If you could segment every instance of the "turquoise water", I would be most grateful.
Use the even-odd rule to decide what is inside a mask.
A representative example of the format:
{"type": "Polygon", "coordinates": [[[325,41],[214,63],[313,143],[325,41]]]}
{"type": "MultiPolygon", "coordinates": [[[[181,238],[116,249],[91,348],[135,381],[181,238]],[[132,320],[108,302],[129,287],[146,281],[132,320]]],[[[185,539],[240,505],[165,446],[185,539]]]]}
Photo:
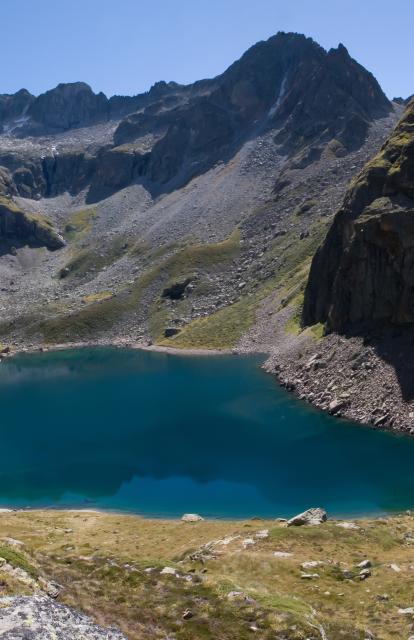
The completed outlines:
{"type": "Polygon", "coordinates": [[[34,506],[108,508],[158,516],[176,516],[189,511],[217,517],[288,516],[311,506],[323,506],[333,515],[353,515],[414,507],[414,439],[393,436],[332,418],[305,405],[277,386],[275,380],[259,368],[260,357],[181,357],[158,353],[103,348],[17,356],[0,364],[0,445],[0,506],[29,507],[34,506]]]}

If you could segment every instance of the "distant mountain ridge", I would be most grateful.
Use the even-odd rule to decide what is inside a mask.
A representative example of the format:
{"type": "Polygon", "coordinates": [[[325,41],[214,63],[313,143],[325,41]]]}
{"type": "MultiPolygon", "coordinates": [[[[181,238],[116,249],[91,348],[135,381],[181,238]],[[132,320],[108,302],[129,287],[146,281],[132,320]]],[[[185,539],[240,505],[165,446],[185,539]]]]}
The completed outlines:
{"type": "Polygon", "coordinates": [[[277,130],[275,140],[281,152],[289,155],[310,144],[324,144],[334,139],[341,154],[364,143],[371,122],[390,113],[391,104],[372,75],[351,58],[343,45],[327,52],[312,40],[301,35],[280,33],[265,42],[257,43],[220,76],[186,86],[171,82],[157,82],[147,93],[131,97],[115,96],[109,99],[102,93],[95,94],[86,83],[61,84],[36,98],[23,90],[11,96],[0,96],[0,121],[6,134],[23,139],[29,136],[44,136],[110,122],[114,123],[113,143],[103,144],[92,153],[85,154],[85,149],[64,153],[28,157],[12,153],[2,154],[0,144],[0,164],[13,173],[11,179],[19,195],[33,197],[56,195],[66,190],[76,193],[90,183],[95,201],[110,190],[119,189],[144,176],[156,189],[175,189],[220,160],[227,160],[248,137],[270,128],[277,130]],[[115,155],[110,148],[121,147],[115,155]],[[117,166],[116,174],[108,166],[117,166]]]}

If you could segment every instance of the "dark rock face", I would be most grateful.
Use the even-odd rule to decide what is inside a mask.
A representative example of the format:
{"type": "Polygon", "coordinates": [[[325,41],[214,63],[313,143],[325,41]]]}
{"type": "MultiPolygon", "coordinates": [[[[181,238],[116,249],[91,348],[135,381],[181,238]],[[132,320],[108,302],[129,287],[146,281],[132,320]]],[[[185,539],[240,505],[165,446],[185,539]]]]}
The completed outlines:
{"type": "Polygon", "coordinates": [[[103,93],[95,94],[87,84],[82,82],[61,84],[55,88],[39,96],[31,105],[27,113],[36,122],[52,130],[66,130],[76,127],[89,125],[98,122],[107,120],[109,116],[109,107],[107,98],[103,93]]]}
{"type": "Polygon", "coordinates": [[[16,118],[25,114],[35,99],[27,90],[23,89],[14,94],[6,94],[0,95],[0,125],[8,120],[16,118]]]}
{"type": "Polygon", "coordinates": [[[188,177],[220,159],[255,129],[277,124],[281,129],[278,141],[287,153],[314,142],[325,142],[337,138],[346,149],[358,147],[364,141],[369,124],[374,119],[385,115],[391,110],[391,105],[373,76],[351,58],[343,45],[334,50],[327,52],[310,39],[300,35],[279,33],[265,42],[258,43],[219,77],[186,87],[166,85],[161,100],[148,106],[141,112],[130,116],[120,124],[115,134],[115,144],[130,142],[161,126],[167,130],[152,150],[148,171],[150,179],[162,183],[167,183],[186,171],[188,177]]]}
{"type": "Polygon", "coordinates": [[[56,231],[48,220],[35,216],[29,214],[20,209],[12,200],[0,197],[0,238],[4,240],[16,240],[22,244],[29,244],[45,246],[52,250],[59,249],[65,245],[63,238],[56,231]]]}
{"type": "Polygon", "coordinates": [[[412,101],[392,135],[376,157],[368,163],[349,189],[342,207],[338,213],[324,243],[314,257],[305,295],[303,324],[326,323],[328,330],[362,330],[376,325],[393,324],[399,325],[414,322],[414,101],[412,101]]]}
{"type": "Polygon", "coordinates": [[[35,98],[23,90],[14,96],[0,96],[0,121],[17,137],[57,133],[114,119],[120,120],[112,143],[93,150],[93,157],[80,152],[65,152],[41,158],[24,158],[11,151],[0,157],[0,164],[13,174],[16,192],[25,197],[53,196],[66,191],[74,194],[91,184],[91,202],[103,192],[122,188],[142,177],[158,192],[173,190],[220,161],[232,157],[249,137],[270,128],[279,130],[276,140],[279,151],[289,155],[303,150],[303,166],[315,160],[324,145],[333,140],[345,154],[363,143],[369,126],[374,119],[386,115],[392,107],[373,76],[351,58],[343,45],[327,52],[308,37],[296,34],[279,33],[265,42],[257,43],[220,76],[185,86],[172,82],[157,82],[147,93],[131,97],[114,96],[108,100],[103,93],[96,94],[83,82],[63,84],[35,98]]]}
{"type": "Polygon", "coordinates": [[[183,298],[186,292],[187,287],[191,283],[191,279],[187,278],[182,282],[177,282],[168,287],[163,290],[162,297],[166,298],[170,298],[172,300],[178,300],[183,298]]]}

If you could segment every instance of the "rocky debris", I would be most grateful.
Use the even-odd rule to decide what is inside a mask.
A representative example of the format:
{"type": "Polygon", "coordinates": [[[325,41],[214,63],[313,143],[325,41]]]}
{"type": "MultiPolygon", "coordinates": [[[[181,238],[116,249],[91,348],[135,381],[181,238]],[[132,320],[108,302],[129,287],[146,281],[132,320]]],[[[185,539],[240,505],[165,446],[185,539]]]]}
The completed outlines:
{"type": "Polygon", "coordinates": [[[290,552],[280,551],[275,551],[274,553],[273,551],[273,556],[277,558],[281,558],[286,559],[284,558],[289,558],[293,557],[294,554],[290,552]]]}
{"type": "Polygon", "coordinates": [[[174,568],[170,567],[167,566],[162,569],[160,573],[162,575],[171,575],[177,577],[178,573],[177,572],[174,568]]]}
{"type": "Polygon", "coordinates": [[[257,541],[252,538],[244,538],[246,539],[242,540],[242,545],[243,549],[246,549],[251,547],[255,545],[257,541]]]}
{"type": "Polygon", "coordinates": [[[42,638],[42,640],[85,640],[126,640],[125,636],[119,631],[115,629],[100,627],[89,617],[67,606],[60,604],[45,596],[36,595],[32,596],[21,596],[0,598],[0,635],[8,640],[14,640],[42,638]]]}
{"type": "Polygon", "coordinates": [[[288,520],[287,525],[288,527],[292,526],[296,526],[311,525],[313,526],[321,524],[327,520],[327,515],[326,511],[320,508],[310,508],[304,512],[299,514],[288,520]]]}
{"type": "Polygon", "coordinates": [[[190,514],[184,514],[181,519],[182,521],[187,522],[197,522],[202,521],[205,519],[198,514],[192,514],[188,513],[190,514]]]}
{"type": "Polygon", "coordinates": [[[301,361],[307,362],[315,350],[315,342],[308,336],[303,336],[291,341],[285,352],[281,352],[278,347],[265,365],[266,370],[275,373],[286,389],[286,380],[295,382],[295,393],[300,398],[328,412],[331,402],[343,401],[343,405],[333,415],[369,425],[375,428],[403,432],[409,435],[414,434],[414,402],[412,398],[414,374],[414,348],[411,329],[407,328],[396,333],[385,329],[368,340],[358,336],[346,337],[331,333],[317,342],[318,358],[326,361],[326,367],[309,373],[302,368],[301,361]]]}
{"type": "Polygon", "coordinates": [[[362,569],[359,573],[359,577],[362,582],[364,580],[371,576],[371,572],[370,569],[366,568],[367,569],[362,569]]]}
{"type": "Polygon", "coordinates": [[[306,570],[313,569],[320,566],[322,566],[326,563],[323,561],[308,561],[301,564],[301,569],[306,570]]]}
{"type": "Polygon", "coordinates": [[[409,607],[407,608],[400,608],[398,609],[398,613],[404,615],[414,615],[414,607],[409,607]]]}
{"type": "Polygon", "coordinates": [[[269,530],[267,529],[263,529],[265,530],[260,530],[255,533],[255,538],[260,539],[267,539],[269,536],[269,530]]]}

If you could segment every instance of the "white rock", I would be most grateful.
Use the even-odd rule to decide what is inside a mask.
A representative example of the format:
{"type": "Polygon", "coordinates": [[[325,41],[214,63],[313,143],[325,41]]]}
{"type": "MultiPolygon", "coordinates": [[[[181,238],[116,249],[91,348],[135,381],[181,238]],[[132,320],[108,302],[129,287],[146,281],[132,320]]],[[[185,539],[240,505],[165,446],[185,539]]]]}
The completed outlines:
{"type": "Polygon", "coordinates": [[[359,526],[352,522],[339,522],[341,523],[337,523],[336,526],[344,529],[351,530],[359,530],[361,529],[359,526]]]}
{"type": "Polygon", "coordinates": [[[301,568],[307,570],[312,569],[325,564],[323,561],[308,561],[301,564],[301,568]]]}
{"type": "Polygon", "coordinates": [[[245,548],[252,546],[256,544],[256,542],[254,539],[250,538],[247,538],[242,541],[242,546],[245,548]]]}
{"type": "Polygon", "coordinates": [[[302,573],[301,575],[301,579],[305,579],[308,580],[312,579],[316,579],[320,577],[318,573],[314,573],[310,574],[306,573],[302,573]]]}
{"type": "Polygon", "coordinates": [[[362,561],[356,565],[358,568],[363,569],[371,567],[371,562],[368,560],[364,560],[362,561]]]}
{"type": "Polygon", "coordinates": [[[5,543],[10,546],[15,547],[20,547],[24,546],[24,543],[21,541],[10,537],[6,537],[2,539],[4,543],[5,543]]]}
{"type": "Polygon", "coordinates": [[[317,525],[321,524],[327,520],[327,515],[325,510],[320,508],[311,508],[301,513],[288,520],[287,525],[288,526],[317,525]]]}
{"type": "Polygon", "coordinates": [[[281,558],[289,558],[293,556],[294,554],[289,552],[279,551],[275,551],[273,554],[274,557],[281,558]]]}
{"type": "Polygon", "coordinates": [[[409,615],[414,614],[414,607],[410,607],[408,608],[399,608],[397,612],[403,615],[409,615]]]}
{"type": "Polygon", "coordinates": [[[164,567],[160,573],[163,575],[172,575],[176,576],[177,574],[176,570],[174,568],[170,567],[164,567]]]}
{"type": "Polygon", "coordinates": [[[269,531],[266,529],[258,531],[255,533],[255,537],[259,539],[265,539],[269,537],[269,531]]]}
{"type": "Polygon", "coordinates": [[[205,519],[200,516],[201,515],[188,513],[189,514],[184,514],[181,519],[182,521],[187,522],[195,522],[202,521],[205,519]]]}
{"type": "Polygon", "coordinates": [[[398,573],[401,572],[401,568],[396,564],[391,564],[389,565],[392,570],[398,573]]]}

